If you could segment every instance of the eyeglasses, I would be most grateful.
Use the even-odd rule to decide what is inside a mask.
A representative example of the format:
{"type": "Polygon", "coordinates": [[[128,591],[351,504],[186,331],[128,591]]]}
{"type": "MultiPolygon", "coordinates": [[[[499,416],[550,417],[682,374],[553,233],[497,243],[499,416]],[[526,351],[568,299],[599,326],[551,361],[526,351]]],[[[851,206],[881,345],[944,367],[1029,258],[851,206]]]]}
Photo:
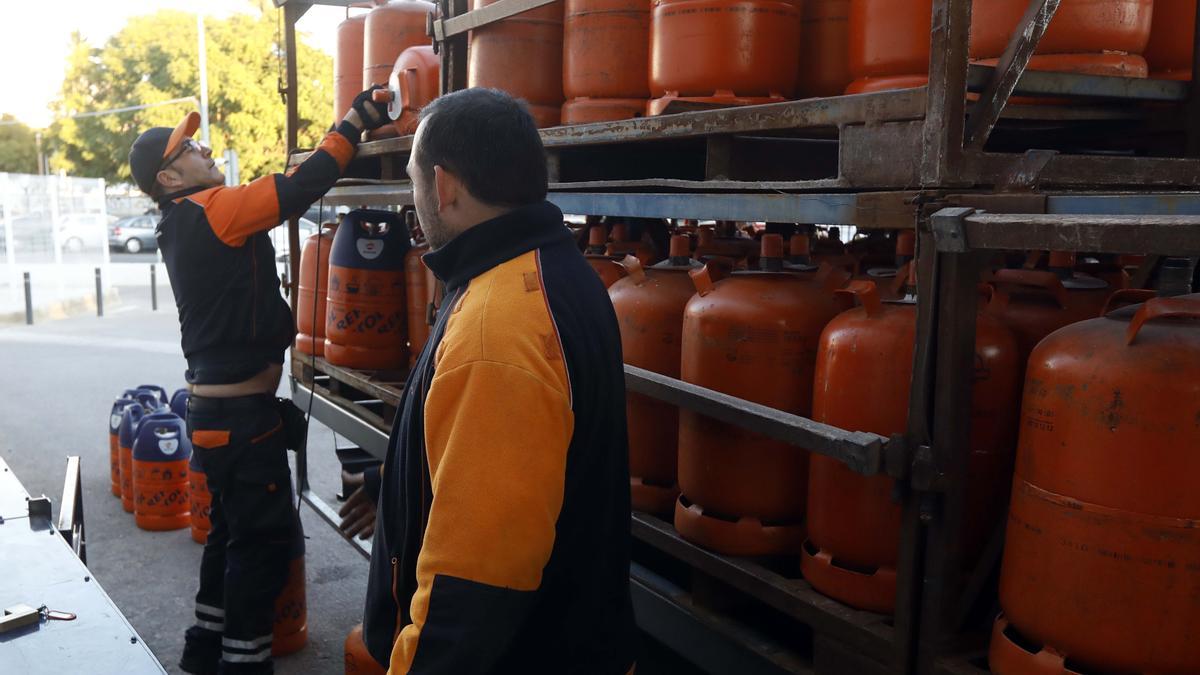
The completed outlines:
{"type": "Polygon", "coordinates": [[[160,166],[159,171],[165,170],[172,164],[189,151],[193,150],[200,153],[203,149],[203,145],[194,139],[190,138],[185,138],[181,144],[180,147],[172,157],[167,160],[160,166]]]}

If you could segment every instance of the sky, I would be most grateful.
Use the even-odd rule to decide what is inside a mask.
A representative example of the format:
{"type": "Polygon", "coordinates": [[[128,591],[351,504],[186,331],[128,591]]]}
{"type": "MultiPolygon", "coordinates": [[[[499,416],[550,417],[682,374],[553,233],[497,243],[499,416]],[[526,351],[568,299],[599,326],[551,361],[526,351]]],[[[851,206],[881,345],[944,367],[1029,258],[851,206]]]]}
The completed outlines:
{"type": "MultiPolygon", "coordinates": [[[[165,9],[173,9],[194,12],[200,7],[206,16],[221,17],[248,8],[248,0],[56,0],[48,4],[31,0],[0,0],[0,85],[0,113],[9,113],[37,129],[50,125],[51,116],[48,106],[58,93],[63,81],[71,32],[79,30],[93,47],[102,45],[107,38],[121,29],[130,17],[165,9]]],[[[307,43],[332,54],[336,41],[336,26],[345,16],[345,8],[319,6],[311,8],[298,24],[298,30],[308,35],[307,43]]]]}

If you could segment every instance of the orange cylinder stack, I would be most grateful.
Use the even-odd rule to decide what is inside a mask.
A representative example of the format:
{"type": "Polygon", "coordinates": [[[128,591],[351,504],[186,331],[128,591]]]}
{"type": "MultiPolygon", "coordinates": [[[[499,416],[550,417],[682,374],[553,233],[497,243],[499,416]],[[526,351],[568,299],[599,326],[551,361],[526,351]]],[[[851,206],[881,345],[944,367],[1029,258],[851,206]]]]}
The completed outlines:
{"type": "MultiPolygon", "coordinates": [[[[684,308],[696,291],[688,272],[702,266],[689,257],[687,235],[672,236],[669,260],[645,269],[637,258],[630,256],[622,263],[629,275],[610,286],[609,292],[619,324],[625,363],[674,378],[679,378],[684,308]]],[[[671,515],[679,492],[676,475],[678,436],[678,407],[630,391],[627,395],[627,410],[632,504],[634,509],[661,515],[671,515]]]]}
{"type": "Polygon", "coordinates": [[[605,121],[642,116],[649,94],[647,79],[649,40],[650,10],[648,0],[565,0],[563,52],[563,91],[568,100],[562,107],[562,120],[564,124],[605,121]]]}
{"type": "Polygon", "coordinates": [[[650,94],[657,97],[648,104],[648,115],[660,114],[675,100],[726,105],[746,105],[786,100],[794,93],[799,65],[796,51],[800,38],[800,11],[797,5],[775,0],[656,0],[652,10],[650,37],[650,94]]]}
{"type": "Polygon", "coordinates": [[[804,0],[802,8],[800,43],[800,57],[796,93],[797,97],[824,97],[841,95],[851,81],[848,60],[848,24],[850,0],[804,0]]]}
{"type": "Polygon", "coordinates": [[[130,406],[139,405],[135,399],[122,397],[115,401],[110,412],[109,425],[110,473],[111,493],[117,497],[121,497],[121,447],[119,441],[119,432],[124,410],[130,406]]]}
{"type": "Polygon", "coordinates": [[[145,409],[141,404],[132,406],[126,406],[121,413],[121,419],[118,429],[118,445],[120,480],[120,493],[123,511],[133,514],[134,508],[132,449],[142,418],[146,415],[145,409]]]}
{"type": "Polygon", "coordinates": [[[1197,0],[1155,0],[1151,33],[1144,55],[1149,65],[1152,77],[1159,79],[1168,79],[1188,81],[1192,79],[1192,66],[1197,0]]]}
{"type": "Polygon", "coordinates": [[[288,566],[287,579],[284,587],[275,601],[275,615],[273,627],[272,656],[283,656],[297,652],[307,644],[307,615],[304,546],[303,536],[299,536],[294,544],[288,566]]]}
{"type": "MultiPolygon", "coordinates": [[[[886,614],[894,611],[902,510],[892,496],[895,481],[887,476],[861,476],[834,459],[813,454],[810,465],[808,492],[808,536],[800,563],[804,577],[819,591],[853,607],[886,614]]],[[[889,436],[906,430],[916,327],[916,305],[912,302],[883,302],[874,282],[854,280],[846,291],[859,296],[862,306],[838,315],[823,332],[817,359],[813,399],[813,419],[830,425],[889,436]]],[[[1015,419],[1020,380],[1016,344],[1011,332],[994,318],[980,312],[976,326],[976,373],[972,393],[971,457],[969,463],[970,500],[965,531],[967,560],[974,561],[985,542],[977,533],[988,533],[1002,519],[1015,435],[1015,419]]]]}
{"type": "MultiPolygon", "coordinates": [[[[526,101],[538,127],[549,127],[559,125],[563,97],[563,2],[556,2],[472,31],[468,53],[468,86],[498,88],[526,101]]],[[[471,9],[476,10],[491,4],[496,0],[471,0],[471,9]]]]}
{"type": "Polygon", "coordinates": [[[1000,584],[1001,618],[995,623],[989,661],[997,674],[1091,672],[1178,674],[1200,672],[1200,641],[1194,639],[1200,584],[1200,493],[1194,484],[1200,471],[1200,426],[1195,423],[1200,392],[1200,293],[1173,298],[1157,298],[1058,330],[1041,342],[1029,360],[1000,584]]]}
{"type": "MultiPolygon", "coordinates": [[[[373,84],[387,85],[389,77],[400,54],[410,47],[430,44],[430,39],[426,33],[427,15],[435,11],[435,4],[421,0],[394,0],[375,6],[366,16],[364,27],[362,85],[363,90],[373,84]]],[[[395,126],[386,125],[368,134],[372,138],[382,138],[396,135],[395,126]]]]}
{"type": "Polygon", "coordinates": [[[344,215],[335,235],[330,255],[328,297],[326,321],[325,358],[334,365],[367,370],[399,370],[407,364],[406,329],[407,299],[404,286],[405,273],[404,260],[411,243],[398,213],[359,208],[344,215]]]}
{"type": "MultiPolygon", "coordinates": [[[[1031,63],[1030,69],[1144,77],[1145,65],[1141,56],[1150,35],[1153,0],[1063,0],[1036,53],[1047,57],[1031,63]]],[[[851,0],[849,20],[849,63],[851,76],[855,79],[846,93],[858,93],[925,84],[929,55],[932,4],[923,0],[851,0]]],[[[1028,6],[1024,0],[976,0],[972,6],[970,57],[977,60],[999,58],[1028,6]]]]}
{"type": "Polygon", "coordinates": [[[606,244],[607,234],[604,225],[594,225],[589,230],[589,241],[585,253],[585,257],[602,281],[606,288],[610,287],[617,281],[625,275],[624,268],[618,264],[620,257],[606,254],[606,244]]]}
{"type": "MultiPolygon", "coordinates": [[[[807,415],[811,413],[812,387],[818,339],[825,325],[839,312],[832,293],[815,281],[783,270],[783,244],[779,234],[763,236],[760,266],[764,271],[738,272],[714,283],[708,266],[691,274],[698,292],[685,307],[681,353],[681,380],[795,414],[807,415]]],[[[729,555],[798,554],[803,538],[809,453],[802,449],[686,410],[680,410],[678,479],[682,494],[676,504],[674,524],[683,537],[709,549],[729,555]]]]}
{"type": "Polygon", "coordinates": [[[344,675],[386,675],[386,668],[379,664],[367,651],[362,634],[363,624],[358,624],[350,631],[344,643],[344,675]]]}
{"type": "Polygon", "coordinates": [[[644,267],[657,263],[658,257],[654,248],[640,240],[630,240],[628,226],[623,223],[617,223],[612,225],[610,236],[611,241],[606,248],[607,255],[622,258],[627,255],[634,255],[644,267]]]}
{"type": "Polygon", "coordinates": [[[366,15],[359,15],[348,18],[337,26],[336,47],[334,55],[334,86],[333,121],[335,125],[342,120],[350,109],[353,100],[362,89],[364,48],[364,31],[366,15]]]}
{"type": "Polygon", "coordinates": [[[302,249],[296,311],[297,336],[295,343],[296,349],[302,353],[319,356],[324,356],[325,323],[329,269],[329,256],[336,229],[336,223],[326,223],[319,233],[306,238],[302,249]]]}

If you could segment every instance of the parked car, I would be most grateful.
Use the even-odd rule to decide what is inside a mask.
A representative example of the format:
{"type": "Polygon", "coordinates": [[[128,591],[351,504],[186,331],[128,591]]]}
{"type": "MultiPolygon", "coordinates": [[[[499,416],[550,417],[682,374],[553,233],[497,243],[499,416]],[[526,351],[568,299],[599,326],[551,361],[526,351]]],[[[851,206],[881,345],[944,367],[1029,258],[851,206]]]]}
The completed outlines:
{"type": "Polygon", "coordinates": [[[75,213],[61,216],[58,222],[58,238],[60,246],[67,252],[79,252],[87,248],[92,248],[101,246],[107,227],[116,222],[118,218],[97,213],[75,213]]]}
{"type": "Polygon", "coordinates": [[[141,215],[120,219],[109,226],[108,233],[109,248],[135,254],[144,251],[157,251],[157,243],[154,232],[159,220],[159,216],[151,215],[141,215]]]}

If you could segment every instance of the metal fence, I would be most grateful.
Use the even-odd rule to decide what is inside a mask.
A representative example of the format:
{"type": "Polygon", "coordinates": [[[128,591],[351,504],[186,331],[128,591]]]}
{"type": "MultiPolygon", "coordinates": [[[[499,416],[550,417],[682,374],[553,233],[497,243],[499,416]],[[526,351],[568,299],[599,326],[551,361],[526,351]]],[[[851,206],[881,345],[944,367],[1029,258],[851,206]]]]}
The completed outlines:
{"type": "Polygon", "coordinates": [[[104,181],[99,179],[0,173],[0,252],[5,265],[52,263],[108,263],[109,227],[113,220],[107,213],[104,181]]]}

